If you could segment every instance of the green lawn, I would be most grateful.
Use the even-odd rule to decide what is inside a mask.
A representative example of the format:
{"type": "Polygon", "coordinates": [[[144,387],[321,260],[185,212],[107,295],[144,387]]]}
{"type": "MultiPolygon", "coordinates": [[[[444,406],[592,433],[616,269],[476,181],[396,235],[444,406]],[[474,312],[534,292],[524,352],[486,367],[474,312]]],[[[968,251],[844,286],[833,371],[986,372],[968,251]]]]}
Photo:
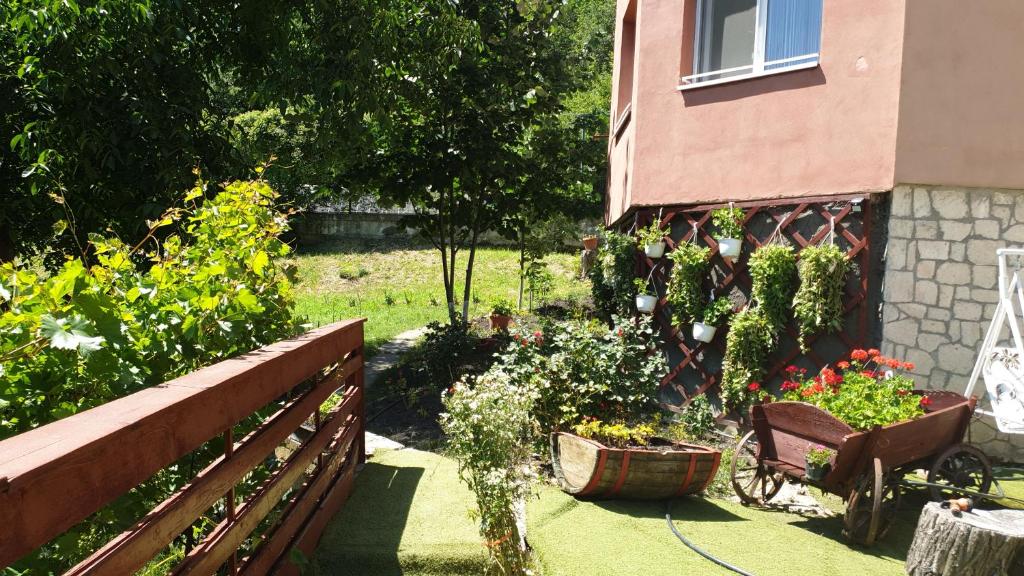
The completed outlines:
{"type": "MultiPolygon", "coordinates": [[[[366,317],[366,341],[370,351],[403,331],[447,318],[439,252],[433,248],[414,246],[396,240],[375,242],[345,241],[301,251],[289,260],[298,267],[297,313],[316,326],[347,318],[366,317]]],[[[518,288],[518,253],[506,248],[486,247],[478,250],[474,272],[471,316],[486,315],[492,303],[499,298],[516,299],[518,288]]],[[[580,298],[589,293],[589,284],[575,279],[578,259],[577,254],[553,254],[546,259],[555,281],[548,299],[580,298]]],[[[464,275],[465,257],[460,255],[459,286],[464,275]]]]}

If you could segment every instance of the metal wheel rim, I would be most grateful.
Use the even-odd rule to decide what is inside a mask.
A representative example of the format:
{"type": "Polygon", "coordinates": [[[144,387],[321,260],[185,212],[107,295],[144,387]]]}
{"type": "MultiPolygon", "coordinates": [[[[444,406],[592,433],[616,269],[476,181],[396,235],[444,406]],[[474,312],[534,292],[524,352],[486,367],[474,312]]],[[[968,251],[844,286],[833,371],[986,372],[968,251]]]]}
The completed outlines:
{"type": "MultiPolygon", "coordinates": [[[[987,493],[991,488],[993,476],[990,463],[984,453],[975,447],[967,444],[961,444],[949,448],[936,459],[928,475],[928,483],[943,484],[959,488],[963,488],[977,492],[987,493]]],[[[933,486],[928,488],[932,500],[939,501],[961,496],[956,490],[944,490],[938,487],[933,486]]]]}

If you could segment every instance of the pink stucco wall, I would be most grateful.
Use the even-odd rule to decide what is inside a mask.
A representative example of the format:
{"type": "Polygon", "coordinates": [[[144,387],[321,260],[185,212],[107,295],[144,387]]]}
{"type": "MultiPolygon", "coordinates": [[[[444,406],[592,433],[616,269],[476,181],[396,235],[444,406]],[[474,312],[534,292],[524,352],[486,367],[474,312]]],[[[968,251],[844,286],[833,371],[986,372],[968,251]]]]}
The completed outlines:
{"type": "Polygon", "coordinates": [[[903,57],[896,178],[899,183],[1024,189],[1024,2],[1017,0],[929,0],[908,2],[903,57]]]}
{"type": "MultiPolygon", "coordinates": [[[[887,190],[894,184],[905,0],[825,1],[820,67],[681,92],[676,89],[681,72],[689,68],[694,0],[637,0],[637,43],[631,124],[617,143],[613,133],[609,148],[610,172],[606,219],[612,223],[632,206],[682,204],[887,190]],[[629,143],[630,155],[624,154],[622,141],[629,143]],[[621,164],[623,156],[630,163],[628,169],[621,164]]],[[[620,0],[618,26],[622,23],[628,0],[620,0]]],[[[617,66],[613,94],[617,93],[620,80],[617,66]]]]}

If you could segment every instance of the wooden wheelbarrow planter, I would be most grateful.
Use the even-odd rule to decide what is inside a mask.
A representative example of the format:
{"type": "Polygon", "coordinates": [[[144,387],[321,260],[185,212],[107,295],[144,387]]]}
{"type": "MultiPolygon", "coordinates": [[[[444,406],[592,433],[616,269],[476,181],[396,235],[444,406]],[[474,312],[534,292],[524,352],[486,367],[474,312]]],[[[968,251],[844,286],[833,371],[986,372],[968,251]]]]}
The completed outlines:
{"type": "Polygon", "coordinates": [[[720,463],[721,452],[707,448],[654,438],[647,449],[625,449],[611,448],[595,441],[571,434],[556,432],[550,436],[552,461],[556,477],[564,491],[581,498],[662,499],[702,492],[714,477],[720,463]]]}
{"type": "MultiPolygon", "coordinates": [[[[859,433],[819,407],[800,402],[774,402],[751,407],[752,430],[738,442],[731,464],[732,484],[741,501],[748,505],[764,505],[779,492],[787,478],[814,486],[843,498],[847,505],[844,517],[844,535],[856,542],[869,546],[885,535],[896,513],[904,475],[919,469],[929,470],[928,482],[983,492],[989,491],[992,478],[991,467],[985,455],[973,446],[961,443],[970,421],[976,401],[948,391],[915,391],[930,398],[931,402],[924,416],[859,433]],[[837,451],[831,469],[821,481],[811,481],[805,476],[806,452],[817,444],[837,451]]],[[[941,488],[931,487],[934,500],[947,496],[941,488]]]]}

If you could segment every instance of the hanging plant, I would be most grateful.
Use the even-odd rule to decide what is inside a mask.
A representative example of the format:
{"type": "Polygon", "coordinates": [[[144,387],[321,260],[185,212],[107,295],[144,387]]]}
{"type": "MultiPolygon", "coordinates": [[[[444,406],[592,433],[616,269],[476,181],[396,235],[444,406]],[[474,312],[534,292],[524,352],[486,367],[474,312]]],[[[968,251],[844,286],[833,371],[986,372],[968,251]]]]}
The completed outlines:
{"type": "Polygon", "coordinates": [[[821,331],[834,332],[842,328],[843,314],[843,297],[846,279],[850,264],[844,252],[833,244],[821,246],[811,246],[803,249],[800,254],[799,271],[800,286],[793,300],[794,313],[799,329],[799,338],[801,351],[808,352],[807,340],[810,336],[821,331]]]}
{"type": "Polygon", "coordinates": [[[742,245],[744,213],[742,209],[733,207],[730,203],[730,207],[724,207],[712,211],[712,222],[717,231],[715,237],[719,245],[719,253],[725,258],[736,258],[741,254],[742,245]]]}
{"type": "Polygon", "coordinates": [[[637,240],[638,244],[644,251],[647,256],[654,259],[660,258],[664,253],[665,247],[665,238],[668,234],[667,230],[662,229],[658,220],[654,220],[650,225],[637,231],[637,240]]]}
{"type": "Polygon", "coordinates": [[[610,231],[604,233],[595,263],[588,273],[590,279],[594,304],[599,315],[607,319],[616,314],[627,314],[631,310],[636,293],[633,281],[635,266],[636,247],[633,239],[629,236],[610,231]]]}
{"type": "Polygon", "coordinates": [[[702,342],[708,343],[713,340],[717,330],[728,318],[733,312],[732,303],[728,297],[720,296],[713,299],[703,308],[700,321],[694,322],[692,330],[692,334],[695,339],[702,342]]]}
{"type": "Polygon", "coordinates": [[[673,263],[672,273],[667,288],[667,299],[673,310],[675,323],[691,323],[699,318],[703,307],[704,297],[702,285],[709,266],[710,248],[702,247],[690,242],[683,242],[669,256],[673,263]]]}
{"type": "Polygon", "coordinates": [[[780,331],[785,325],[789,316],[796,287],[797,269],[796,254],[790,246],[776,245],[766,245],[757,249],[750,257],[748,265],[752,281],[751,297],[763,311],[772,325],[775,332],[780,331]]]}
{"type": "Polygon", "coordinates": [[[744,408],[761,394],[760,380],[764,377],[766,360],[774,347],[774,331],[769,320],[761,309],[748,307],[736,315],[730,324],[722,370],[721,397],[725,405],[742,413],[744,408]]]}

